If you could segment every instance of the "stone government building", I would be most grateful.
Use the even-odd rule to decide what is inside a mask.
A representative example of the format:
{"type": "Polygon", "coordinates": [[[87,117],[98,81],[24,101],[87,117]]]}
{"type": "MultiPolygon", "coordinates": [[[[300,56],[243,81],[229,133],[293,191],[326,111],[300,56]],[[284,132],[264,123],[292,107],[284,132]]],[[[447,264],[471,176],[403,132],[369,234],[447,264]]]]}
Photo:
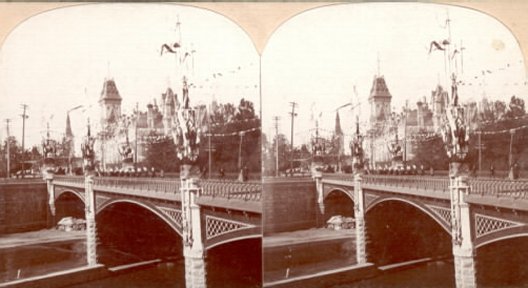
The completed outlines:
{"type": "MultiPolygon", "coordinates": [[[[121,111],[121,104],[123,99],[120,94],[114,79],[104,79],[104,81],[99,100],[101,114],[100,123],[104,130],[99,133],[95,144],[97,161],[99,161],[101,167],[109,168],[112,167],[120,167],[123,158],[119,152],[120,146],[126,144],[128,137],[128,142],[133,151],[135,150],[137,140],[137,158],[135,162],[140,162],[146,158],[146,146],[148,137],[154,132],[156,135],[171,136],[173,121],[176,116],[176,112],[180,105],[177,94],[169,87],[161,95],[161,104],[159,107],[155,98],[153,103],[147,104],[147,111],[137,111],[137,119],[131,119],[126,128],[123,124],[124,120],[121,111]]],[[[205,105],[198,107],[199,115],[205,115],[205,105]]],[[[185,83],[181,93],[186,93],[185,83]]],[[[135,156],[135,151],[132,152],[134,158],[135,156]]]]}
{"type": "Polygon", "coordinates": [[[438,85],[431,93],[429,101],[424,97],[416,103],[415,109],[407,106],[401,112],[391,111],[391,104],[392,96],[383,75],[375,75],[368,100],[370,107],[369,129],[367,132],[367,137],[364,143],[364,147],[370,168],[379,165],[390,165],[392,157],[387,145],[392,142],[395,143],[397,137],[397,144],[401,146],[402,152],[403,160],[411,160],[414,156],[414,152],[416,148],[416,139],[421,139],[433,135],[439,130],[447,101],[448,94],[442,86],[438,85]]]}

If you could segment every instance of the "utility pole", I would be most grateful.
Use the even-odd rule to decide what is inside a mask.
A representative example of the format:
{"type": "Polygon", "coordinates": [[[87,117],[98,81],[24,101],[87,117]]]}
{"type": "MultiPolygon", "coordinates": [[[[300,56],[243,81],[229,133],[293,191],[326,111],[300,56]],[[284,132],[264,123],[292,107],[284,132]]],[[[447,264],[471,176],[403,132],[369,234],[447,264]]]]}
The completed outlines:
{"type": "Polygon", "coordinates": [[[239,146],[239,158],[238,160],[239,164],[238,162],[239,169],[242,169],[243,165],[242,167],[242,148],[243,138],[245,133],[242,131],[243,132],[239,132],[240,139],[239,146]]]}
{"type": "Polygon", "coordinates": [[[25,162],[24,164],[25,158],[25,120],[29,117],[26,115],[26,111],[28,107],[28,105],[26,104],[21,104],[21,106],[23,109],[23,114],[21,114],[21,116],[23,121],[22,134],[22,178],[26,177],[25,176],[25,162]]]}
{"type": "Polygon", "coordinates": [[[279,147],[278,130],[280,117],[278,116],[274,116],[276,117],[273,117],[275,129],[275,152],[275,176],[279,176],[279,147]]]}
{"type": "Polygon", "coordinates": [[[138,102],[136,102],[135,128],[135,163],[134,167],[137,168],[138,158],[138,127],[139,115],[138,102]]]}
{"type": "Polygon", "coordinates": [[[294,134],[294,119],[296,115],[297,117],[297,113],[295,113],[295,109],[297,105],[297,103],[295,102],[290,102],[291,108],[292,106],[292,111],[289,113],[291,117],[291,147],[290,166],[290,172],[292,176],[293,174],[293,158],[294,154],[293,148],[294,138],[293,140],[294,134]]]}
{"type": "Polygon", "coordinates": [[[6,125],[6,133],[7,135],[6,140],[7,158],[7,167],[6,178],[10,178],[10,138],[10,132],[9,127],[10,119],[5,119],[6,125]]]}
{"type": "Polygon", "coordinates": [[[407,122],[408,104],[408,100],[406,100],[404,118],[404,138],[403,136],[404,146],[403,161],[404,165],[406,165],[407,157],[407,122]]]}

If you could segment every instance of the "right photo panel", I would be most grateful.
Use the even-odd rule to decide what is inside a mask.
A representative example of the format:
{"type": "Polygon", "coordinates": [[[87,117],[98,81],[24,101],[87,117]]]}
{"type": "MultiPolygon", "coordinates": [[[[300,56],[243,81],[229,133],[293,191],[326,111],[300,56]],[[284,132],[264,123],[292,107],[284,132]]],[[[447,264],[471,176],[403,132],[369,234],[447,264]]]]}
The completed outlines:
{"type": "Polygon", "coordinates": [[[262,114],[263,236],[263,287],[496,287],[528,285],[528,266],[524,263],[528,253],[528,179],[528,119],[525,106],[528,90],[524,59],[519,44],[507,27],[491,16],[471,9],[445,5],[410,3],[363,3],[330,5],[306,11],[293,17],[281,25],[268,40],[261,59],[262,114]]]}

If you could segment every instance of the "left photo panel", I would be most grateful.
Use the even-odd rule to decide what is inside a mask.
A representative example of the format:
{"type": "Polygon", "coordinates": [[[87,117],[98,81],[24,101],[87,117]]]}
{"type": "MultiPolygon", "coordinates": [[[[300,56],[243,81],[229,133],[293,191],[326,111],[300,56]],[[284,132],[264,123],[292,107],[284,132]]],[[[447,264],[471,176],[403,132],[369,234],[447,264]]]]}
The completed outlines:
{"type": "Polygon", "coordinates": [[[46,11],[25,20],[9,33],[0,47],[0,219],[0,285],[64,287],[262,287],[262,255],[260,57],[252,41],[245,31],[226,17],[204,9],[172,4],[129,4],[83,4],[46,11]]]}

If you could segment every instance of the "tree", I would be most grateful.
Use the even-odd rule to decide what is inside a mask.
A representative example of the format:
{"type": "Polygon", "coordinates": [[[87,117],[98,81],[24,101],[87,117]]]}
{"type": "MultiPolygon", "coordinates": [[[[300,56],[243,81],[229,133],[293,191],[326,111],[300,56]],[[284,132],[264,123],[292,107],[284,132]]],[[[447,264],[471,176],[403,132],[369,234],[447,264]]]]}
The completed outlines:
{"type": "Polygon", "coordinates": [[[261,163],[260,120],[255,113],[253,103],[242,98],[237,108],[232,103],[221,104],[213,103],[211,109],[209,117],[209,135],[201,141],[201,165],[206,167],[207,163],[209,139],[213,150],[212,155],[212,169],[216,171],[222,168],[226,171],[238,172],[241,167],[239,167],[239,161],[242,167],[245,166],[251,171],[260,173],[261,169],[261,163]]]}
{"type": "Polygon", "coordinates": [[[13,174],[23,169],[29,169],[33,168],[30,162],[40,162],[42,156],[36,146],[31,147],[23,151],[21,147],[18,142],[14,136],[10,136],[9,138],[5,140],[3,144],[0,148],[0,177],[7,177],[7,141],[9,141],[9,149],[10,169],[10,173],[13,174]]]}
{"type": "Polygon", "coordinates": [[[510,119],[512,119],[526,115],[525,114],[525,109],[524,100],[520,98],[517,98],[515,95],[511,97],[510,102],[508,106],[508,110],[506,113],[506,117],[510,119]]]}
{"type": "Polygon", "coordinates": [[[438,136],[434,136],[436,137],[426,139],[416,144],[416,148],[414,158],[415,159],[411,160],[419,165],[424,165],[424,167],[432,167],[436,170],[444,170],[448,169],[448,164],[449,162],[442,138],[438,136]]]}
{"type": "Polygon", "coordinates": [[[157,170],[162,170],[166,172],[174,172],[179,171],[180,161],[177,157],[176,152],[176,148],[174,143],[171,137],[166,137],[161,134],[151,131],[147,137],[146,151],[145,160],[147,166],[153,167],[157,170]]]}

